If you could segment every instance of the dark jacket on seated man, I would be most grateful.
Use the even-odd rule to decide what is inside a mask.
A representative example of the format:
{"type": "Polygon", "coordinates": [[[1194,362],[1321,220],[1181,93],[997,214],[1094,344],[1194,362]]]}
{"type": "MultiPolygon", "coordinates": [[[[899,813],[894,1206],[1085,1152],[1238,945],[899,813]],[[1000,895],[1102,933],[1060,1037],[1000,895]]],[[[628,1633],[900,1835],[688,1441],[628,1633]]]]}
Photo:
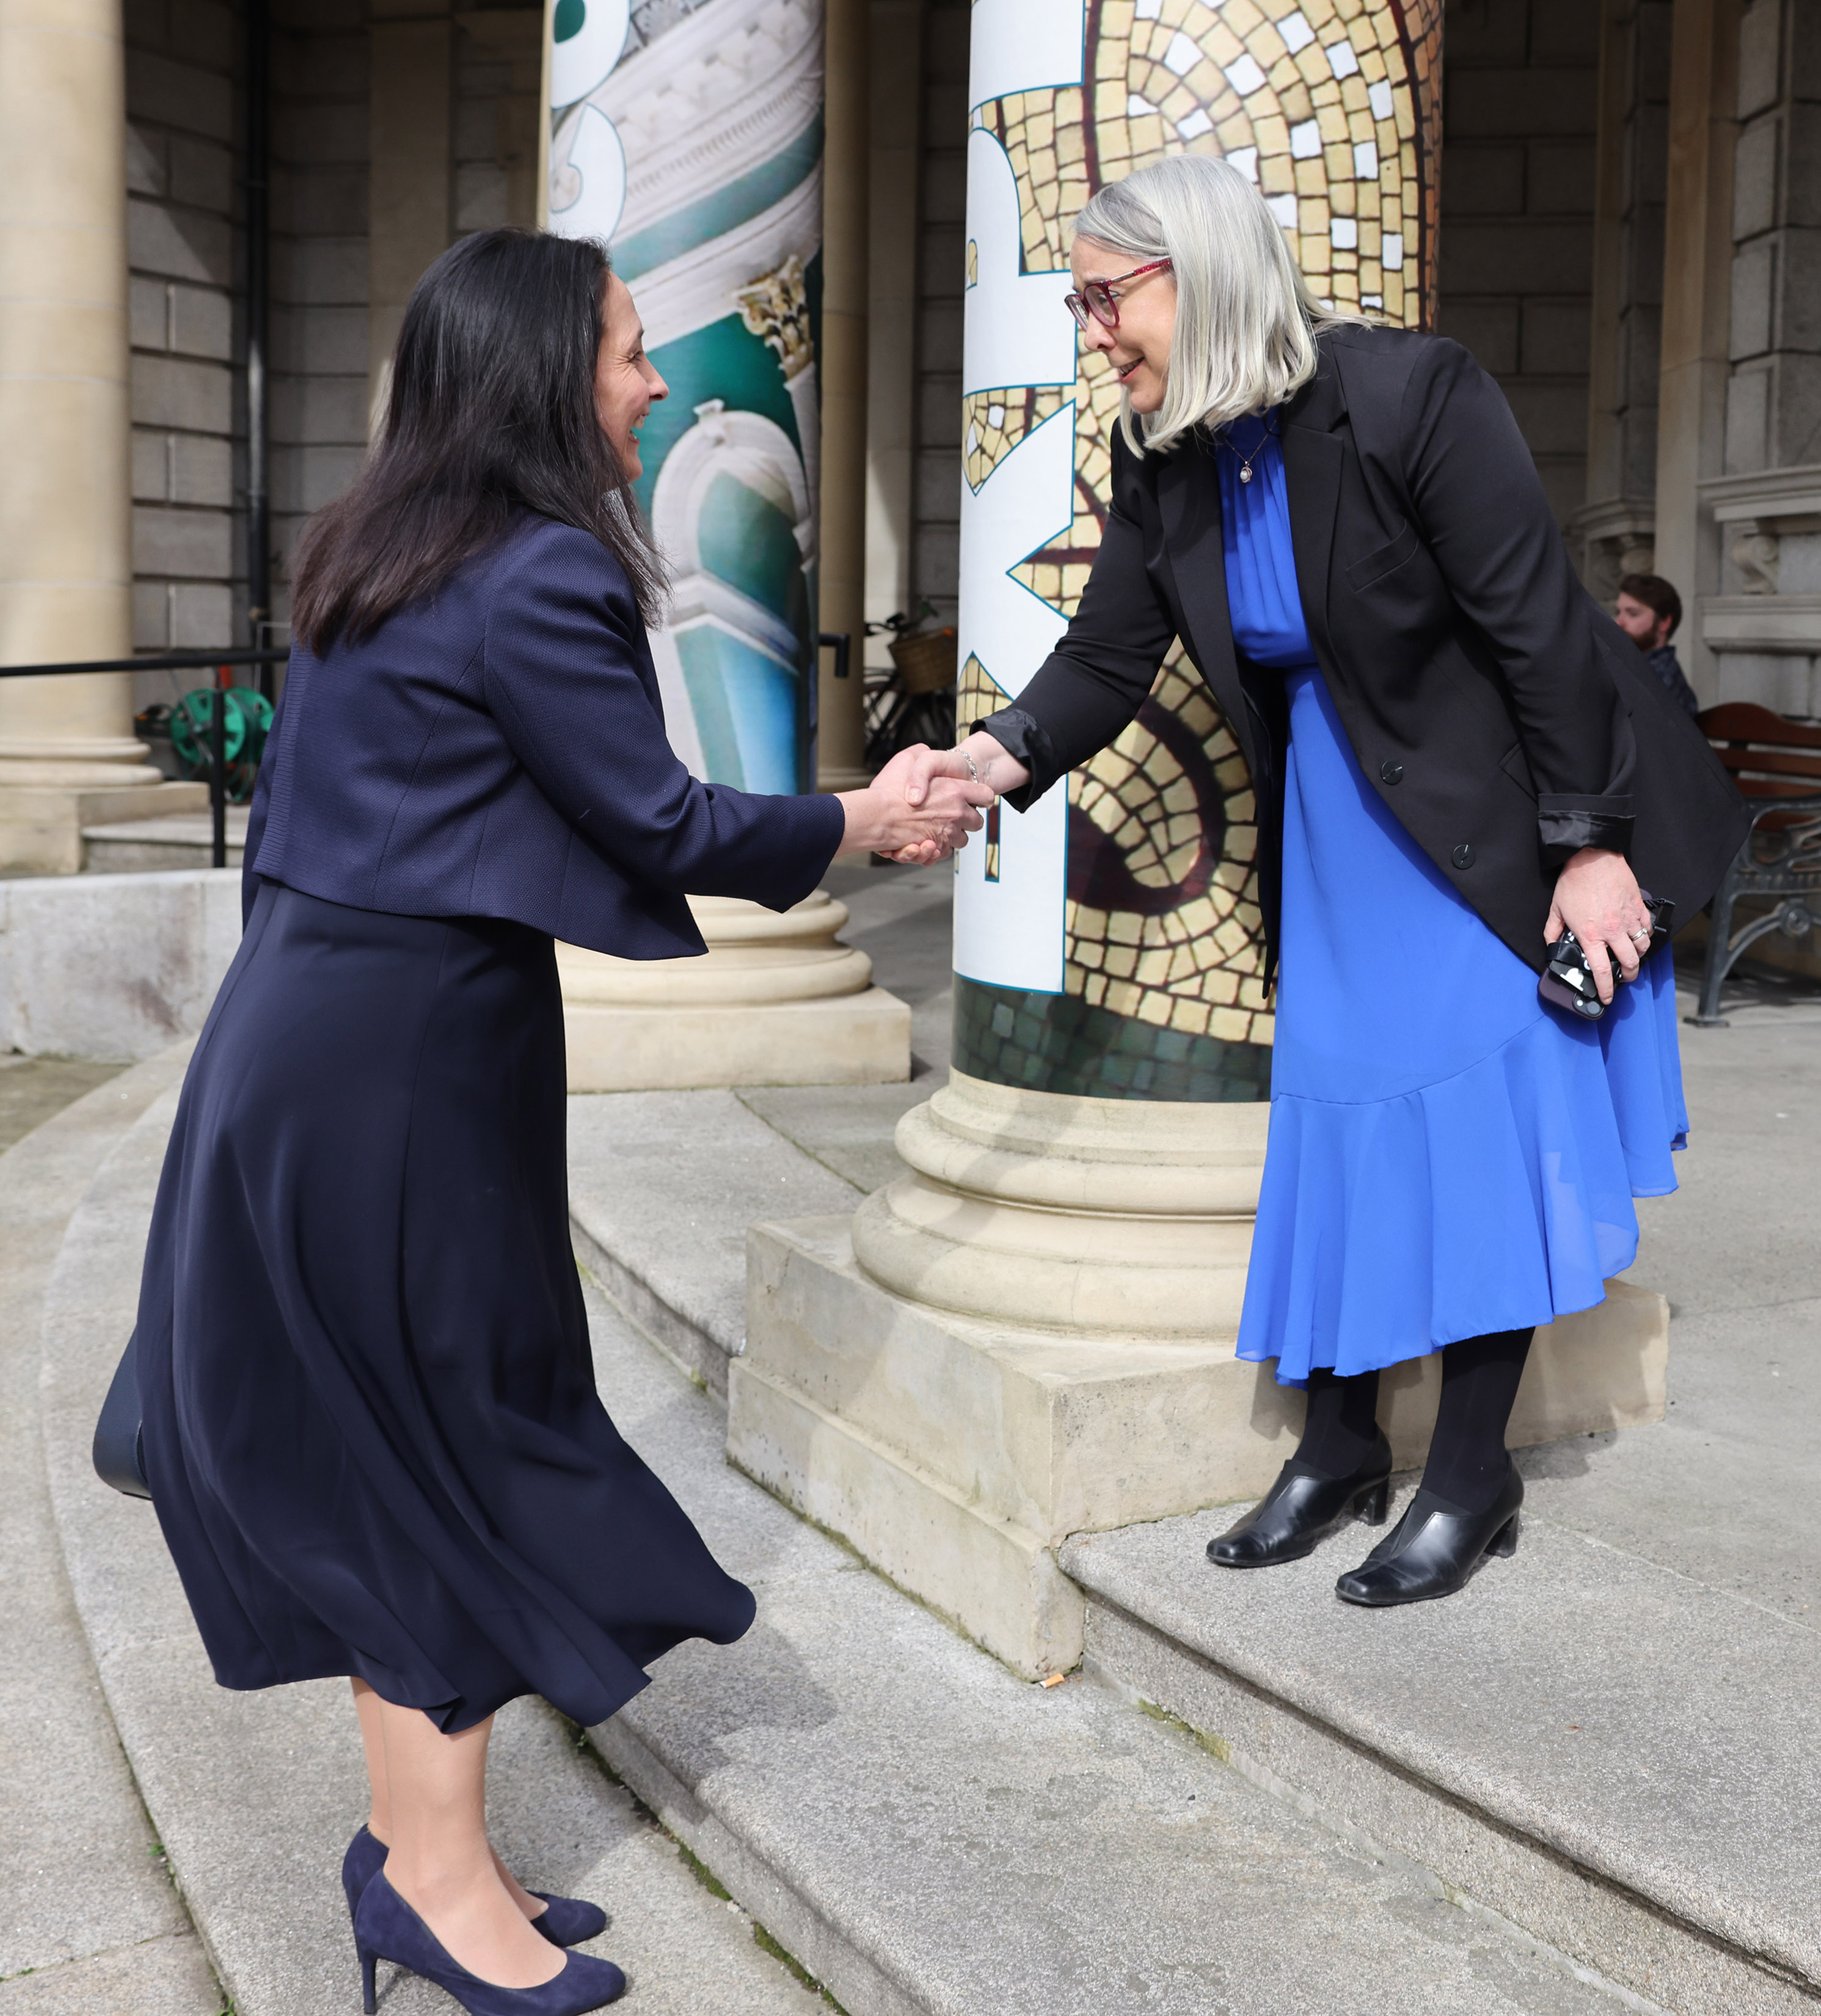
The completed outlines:
{"type": "Polygon", "coordinates": [[[1674,644],[1667,643],[1646,653],[1646,661],[1668,691],[1691,718],[1700,711],[1699,703],[1682,669],[1674,644]]]}
{"type": "Polygon", "coordinates": [[[843,837],[845,814],[835,796],[764,797],[695,779],[671,749],[646,632],[621,567],[592,535],[530,513],[500,544],[466,563],[431,595],[396,612],[358,644],[337,640],[320,657],[296,646],[256,790],[244,853],[247,911],[263,878],[346,906],[408,916],[512,918],[575,945],[631,959],[674,958],[705,949],[683,892],[745,896],[782,911],[812,893],[843,837]]]}

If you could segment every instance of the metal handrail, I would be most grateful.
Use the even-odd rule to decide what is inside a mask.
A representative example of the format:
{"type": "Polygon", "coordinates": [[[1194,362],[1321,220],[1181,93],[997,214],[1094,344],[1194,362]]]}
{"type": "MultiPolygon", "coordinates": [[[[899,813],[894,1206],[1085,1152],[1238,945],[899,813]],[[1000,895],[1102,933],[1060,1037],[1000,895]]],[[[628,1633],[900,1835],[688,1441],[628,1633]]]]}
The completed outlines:
{"type": "MultiPolygon", "coordinates": [[[[0,678],[59,676],[177,669],[226,669],[236,664],[272,664],[288,659],[287,649],[263,648],[209,651],[180,651],[126,658],[0,667],[0,678]]],[[[209,755],[211,825],[211,866],[218,869],[227,866],[226,805],[225,707],[218,700],[211,708],[209,755]]]]}

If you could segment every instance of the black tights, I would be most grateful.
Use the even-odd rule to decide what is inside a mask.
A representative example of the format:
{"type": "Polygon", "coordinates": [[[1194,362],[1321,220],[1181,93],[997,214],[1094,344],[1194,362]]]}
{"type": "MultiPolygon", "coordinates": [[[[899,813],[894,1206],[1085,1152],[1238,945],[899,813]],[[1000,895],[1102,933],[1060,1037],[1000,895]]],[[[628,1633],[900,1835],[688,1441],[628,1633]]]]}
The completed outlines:
{"type": "MultiPolygon", "coordinates": [[[[1449,1345],[1444,1348],[1441,1396],[1423,1482],[1424,1488],[1467,1512],[1484,1510],[1495,1500],[1508,1474],[1505,1433],[1534,1332],[1524,1330],[1488,1334],[1449,1345]]],[[[1372,1372],[1341,1379],[1326,1370],[1315,1370],[1308,1380],[1307,1420],[1296,1458],[1323,1475],[1337,1478],[1353,1473],[1367,1460],[1377,1438],[1378,1374],[1372,1372]]]]}

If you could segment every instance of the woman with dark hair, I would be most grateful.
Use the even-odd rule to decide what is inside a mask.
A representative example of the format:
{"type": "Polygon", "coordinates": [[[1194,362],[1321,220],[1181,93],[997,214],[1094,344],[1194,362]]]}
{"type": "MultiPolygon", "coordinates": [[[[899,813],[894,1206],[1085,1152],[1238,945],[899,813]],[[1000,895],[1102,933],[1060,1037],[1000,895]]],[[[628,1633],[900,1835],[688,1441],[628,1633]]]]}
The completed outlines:
{"type": "Polygon", "coordinates": [[[1441,1400],[1421,1485],[1395,1529],[1336,1585],[1344,1600],[1382,1607],[1456,1593],[1487,1554],[1513,1552],[1523,1490],[1505,1435],[1535,1326],[1596,1304],[1637,1250],[1634,1196],[1668,1193],[1684,1132],[1672,961],[1653,937],[1640,881],[1686,920],[1710,897],[1743,836],[1744,808],[1710,749],[1576,579],[1524,443],[1498,389],[1457,344],[1332,313],[1313,300],[1260,190],[1227,162],[1184,154],[1100,189],[1076,221],[1071,310],[1123,388],[1105,533],[1077,614],[1053,656],[955,752],[919,758],[919,775],[965,774],[997,786],[1019,811],[1122,733],[1180,636],[1244,751],[1257,794],[1265,982],[1281,956],[1269,1139],[1237,1349],[1308,1396],[1302,1440],[1268,1495],[1207,1551],[1222,1568],[1257,1569],[1302,1557],[1352,1512],[1384,1520],[1392,1453],[1376,1418],[1380,1370],[1439,1352],[1441,1400]],[[1539,999],[1538,977],[1565,926],[1578,938],[1605,1013],[1581,1020],[1539,999]]]}
{"type": "Polygon", "coordinates": [[[221,1684],[247,1689],[331,1675],[351,1677],[371,1781],[372,1809],[343,1866],[370,2012],[376,1960],[400,1961],[488,2016],[567,2016],[611,2001],[625,1985],[610,1962],[563,1950],[604,1928],[594,1905],[527,1891],[491,1855],[484,1820],[485,1751],[494,1712],[529,1692],[592,1726],[642,1688],[651,1661],[689,1636],[729,1643],[753,1622],[754,1597],[719,1568],[678,1506],[617,1434],[596,1395],[566,1207],[564,1037],[552,938],[636,959],[702,952],[685,892],[737,895],[783,910],[808,895],[836,854],[871,849],[927,862],[964,843],[984,790],[956,786],[913,811],[902,787],[908,754],[862,792],[765,797],[699,783],[669,749],[645,628],[660,605],[664,574],[633,503],[639,423],[666,387],[644,354],[636,308],[596,244],[503,229],[466,239],[426,274],[406,310],[380,436],[362,477],[308,527],[294,567],[293,650],[249,823],[243,940],[198,1043],[176,1117],[145,1259],[138,1331],[145,1465],[156,1509],[221,1684]]]}

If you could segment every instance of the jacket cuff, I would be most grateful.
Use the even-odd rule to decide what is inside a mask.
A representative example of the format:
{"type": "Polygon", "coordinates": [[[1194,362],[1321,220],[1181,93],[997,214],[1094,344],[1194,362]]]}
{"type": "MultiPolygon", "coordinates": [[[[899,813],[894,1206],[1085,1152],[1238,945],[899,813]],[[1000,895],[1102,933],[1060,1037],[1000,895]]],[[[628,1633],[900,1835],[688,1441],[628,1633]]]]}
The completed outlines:
{"type": "Polygon", "coordinates": [[[1027,784],[999,795],[1016,812],[1024,812],[1050,788],[1062,773],[1051,739],[1031,715],[1014,707],[995,713],[973,724],[973,732],[984,732],[999,742],[1009,756],[1025,767],[1030,773],[1027,784]]]}
{"type": "Polygon", "coordinates": [[[1611,849],[1628,856],[1634,823],[1632,798],[1628,795],[1605,796],[1542,794],[1538,797],[1539,836],[1544,859],[1549,865],[1558,866],[1583,848],[1611,849]]]}

